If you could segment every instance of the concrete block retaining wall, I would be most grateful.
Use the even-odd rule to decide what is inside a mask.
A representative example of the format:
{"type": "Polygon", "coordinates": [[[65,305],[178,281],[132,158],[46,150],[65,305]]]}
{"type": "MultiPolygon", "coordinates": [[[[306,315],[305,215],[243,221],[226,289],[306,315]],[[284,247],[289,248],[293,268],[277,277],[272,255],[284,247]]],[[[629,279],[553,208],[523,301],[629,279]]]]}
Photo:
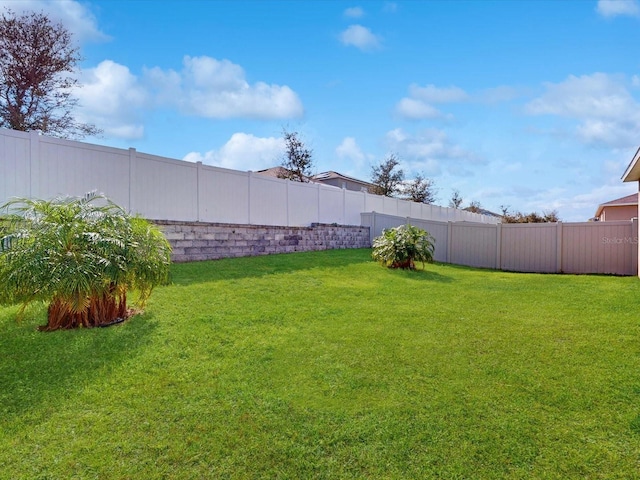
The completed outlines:
{"type": "Polygon", "coordinates": [[[172,258],[173,262],[186,262],[225,258],[320,250],[370,247],[369,227],[314,224],[310,227],[291,227],[244,225],[215,223],[165,221],[156,221],[173,248],[172,258]]]}

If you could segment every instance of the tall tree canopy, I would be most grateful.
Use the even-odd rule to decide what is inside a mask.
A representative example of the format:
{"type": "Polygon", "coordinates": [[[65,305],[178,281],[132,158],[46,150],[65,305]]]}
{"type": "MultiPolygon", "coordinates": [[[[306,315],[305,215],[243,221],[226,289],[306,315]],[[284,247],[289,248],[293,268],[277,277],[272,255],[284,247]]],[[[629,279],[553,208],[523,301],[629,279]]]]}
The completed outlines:
{"type": "Polygon", "coordinates": [[[73,95],[73,89],[80,85],[73,74],[80,59],[78,48],[73,44],[71,33],[60,23],[54,23],[43,13],[30,12],[19,15],[10,10],[5,10],[0,16],[0,127],[23,131],[38,131],[52,136],[78,139],[101,132],[94,125],[77,122],[73,115],[73,110],[78,101],[73,95]]]}
{"type": "Polygon", "coordinates": [[[300,137],[299,133],[295,131],[291,132],[284,129],[283,134],[285,145],[285,154],[278,177],[301,182],[308,182],[312,172],[313,163],[312,150],[307,147],[300,137]]]}
{"type": "Polygon", "coordinates": [[[405,184],[404,187],[403,192],[406,199],[418,203],[422,203],[431,204],[435,202],[436,198],[436,193],[435,184],[432,179],[425,177],[421,174],[417,174],[413,180],[405,184]]]}
{"type": "Polygon", "coordinates": [[[404,177],[404,173],[402,169],[395,169],[399,165],[399,161],[396,155],[390,154],[385,160],[378,165],[372,166],[371,181],[375,186],[370,188],[370,193],[391,197],[400,193],[401,188],[404,177]]]}

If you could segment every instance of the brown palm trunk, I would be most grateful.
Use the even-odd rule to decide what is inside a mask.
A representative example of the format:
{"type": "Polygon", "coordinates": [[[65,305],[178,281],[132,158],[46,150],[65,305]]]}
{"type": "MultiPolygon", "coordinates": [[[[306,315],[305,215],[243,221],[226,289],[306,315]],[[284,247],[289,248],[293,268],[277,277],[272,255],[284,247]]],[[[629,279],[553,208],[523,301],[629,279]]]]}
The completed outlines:
{"type": "Polygon", "coordinates": [[[415,265],[413,261],[414,260],[410,258],[401,262],[395,262],[392,266],[392,268],[408,269],[413,270],[415,269],[415,265]]]}
{"type": "Polygon", "coordinates": [[[126,292],[116,297],[113,287],[110,291],[90,297],[89,307],[80,312],[72,312],[67,303],[55,298],[50,304],[48,308],[48,320],[47,325],[40,327],[41,330],[48,331],[60,329],[70,329],[84,327],[86,328],[104,325],[114,322],[119,319],[125,319],[129,316],[126,304],[126,292]]]}

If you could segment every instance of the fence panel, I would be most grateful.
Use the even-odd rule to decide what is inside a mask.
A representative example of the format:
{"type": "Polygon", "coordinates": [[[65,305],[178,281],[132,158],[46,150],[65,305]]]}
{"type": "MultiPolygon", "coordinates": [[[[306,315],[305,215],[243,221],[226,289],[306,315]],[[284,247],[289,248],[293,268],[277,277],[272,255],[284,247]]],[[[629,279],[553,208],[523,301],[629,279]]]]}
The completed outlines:
{"type": "Polygon", "coordinates": [[[344,215],[344,202],[346,189],[339,189],[321,185],[314,185],[319,194],[319,223],[332,223],[345,224],[346,222],[344,215]]]}
{"type": "Polygon", "coordinates": [[[95,190],[106,195],[116,203],[126,209],[130,208],[129,188],[130,180],[130,156],[128,151],[124,150],[100,147],[47,137],[38,136],[38,152],[35,158],[31,158],[32,180],[31,196],[46,199],[66,195],[81,196],[90,191],[95,190]]]}
{"type": "Polygon", "coordinates": [[[250,223],[254,225],[287,225],[287,194],[285,181],[283,180],[260,175],[251,174],[250,181],[250,223]]]}
{"type": "Polygon", "coordinates": [[[12,197],[29,197],[31,189],[30,156],[31,144],[29,135],[19,132],[21,134],[9,134],[0,136],[0,152],[2,152],[0,164],[0,204],[3,204],[12,197]]]}
{"type": "Polygon", "coordinates": [[[209,166],[201,165],[199,179],[199,220],[205,222],[234,223],[249,224],[249,173],[209,166]]]}
{"type": "Polygon", "coordinates": [[[132,211],[139,212],[147,218],[161,220],[175,220],[198,221],[198,168],[196,164],[185,165],[181,162],[162,157],[138,153],[131,165],[131,185],[136,187],[130,190],[132,211]]]}
{"type": "Polygon", "coordinates": [[[318,189],[318,185],[309,183],[291,182],[285,182],[283,187],[288,188],[288,225],[308,225],[314,222],[318,222],[319,215],[318,210],[319,206],[318,189]]]}
{"type": "Polygon", "coordinates": [[[591,222],[587,223],[580,223],[564,224],[562,235],[562,271],[566,273],[591,273],[629,275],[637,274],[637,260],[638,236],[636,222],[591,222]]]}
{"type": "Polygon", "coordinates": [[[411,204],[414,202],[411,202],[403,200],[397,200],[397,215],[400,216],[407,217],[411,217],[411,204]]]}
{"type": "Polygon", "coordinates": [[[462,222],[452,224],[450,242],[450,259],[451,263],[476,267],[489,268],[496,268],[497,264],[497,225],[474,224],[462,222]]]}
{"type": "Polygon", "coordinates": [[[344,225],[361,225],[361,213],[365,211],[365,202],[366,198],[364,193],[346,190],[344,190],[344,208],[345,212],[344,225]]]}
{"type": "Polygon", "coordinates": [[[524,272],[552,273],[557,271],[557,240],[559,227],[554,223],[547,223],[543,224],[501,224],[501,235],[500,266],[502,270],[524,272]]]}
{"type": "Polygon", "coordinates": [[[430,211],[431,216],[429,220],[444,222],[449,222],[448,210],[450,210],[440,206],[432,205],[430,211]]]}
{"type": "Polygon", "coordinates": [[[363,211],[368,212],[374,212],[385,213],[384,197],[363,192],[365,199],[365,207],[363,211]]]}

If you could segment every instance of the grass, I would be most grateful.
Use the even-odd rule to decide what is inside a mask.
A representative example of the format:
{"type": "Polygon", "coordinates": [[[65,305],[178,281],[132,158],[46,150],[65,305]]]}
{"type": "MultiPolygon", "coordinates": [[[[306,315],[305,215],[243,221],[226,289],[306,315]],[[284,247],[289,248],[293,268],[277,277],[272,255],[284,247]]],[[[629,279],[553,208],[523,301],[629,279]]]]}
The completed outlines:
{"type": "Polygon", "coordinates": [[[307,253],[174,265],[171,285],[155,290],[145,314],[119,326],[101,329],[39,333],[36,326],[45,322],[45,306],[31,307],[21,324],[13,321],[18,307],[0,308],[0,479],[53,479],[358,478],[529,479],[640,478],[640,283],[637,278],[514,274],[445,265],[429,265],[424,272],[386,270],[369,260],[370,250],[307,253]]]}

